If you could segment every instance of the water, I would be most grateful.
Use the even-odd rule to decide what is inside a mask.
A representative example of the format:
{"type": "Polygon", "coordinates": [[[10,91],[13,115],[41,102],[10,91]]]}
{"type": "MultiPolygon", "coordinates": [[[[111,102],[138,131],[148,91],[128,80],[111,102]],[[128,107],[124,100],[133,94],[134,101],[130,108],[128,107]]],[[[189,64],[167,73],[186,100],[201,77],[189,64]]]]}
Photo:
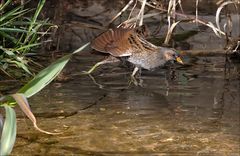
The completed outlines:
{"type": "MultiPolygon", "coordinates": [[[[37,118],[39,127],[48,131],[64,132],[62,134],[51,136],[40,133],[34,129],[31,122],[18,109],[18,126],[17,138],[12,155],[102,155],[106,156],[119,155],[127,155],[131,156],[138,155],[170,155],[226,156],[239,156],[240,150],[240,73],[240,63],[226,62],[226,57],[184,57],[184,66],[177,65],[174,73],[166,68],[153,71],[143,71],[141,76],[143,87],[128,84],[132,69],[121,64],[107,65],[101,67],[92,74],[93,78],[86,75],[81,75],[82,70],[87,70],[104,57],[92,54],[87,51],[80,55],[76,55],[61,76],[61,81],[55,81],[39,93],[30,99],[31,108],[37,118]]],[[[69,27],[66,24],[60,38],[60,48],[71,51],[90,40],[103,30],[92,29],[87,26],[81,25],[81,21],[100,26],[105,25],[116,15],[123,5],[122,1],[113,4],[106,0],[96,1],[89,0],[76,3],[70,3],[71,13],[76,15],[66,19],[66,23],[71,23],[69,27]],[[78,21],[80,25],[72,23],[67,20],[78,21]]],[[[185,41],[191,49],[222,49],[225,43],[223,39],[218,39],[211,29],[207,29],[190,37],[185,41]]],[[[199,18],[214,22],[216,6],[210,5],[210,1],[201,1],[199,5],[199,11],[206,9],[208,13],[199,14],[199,18]]],[[[181,23],[181,27],[175,30],[180,33],[191,30],[198,30],[198,25],[191,23],[181,23]]],[[[151,30],[156,30],[159,25],[159,16],[144,20],[151,30]]],[[[236,29],[239,24],[239,19],[233,18],[233,33],[238,34],[240,29],[236,29]]],[[[195,2],[192,6],[185,5],[191,3],[184,3],[183,8],[189,8],[187,12],[195,14],[195,2]]],[[[164,36],[168,23],[155,36],[164,36]]],[[[67,14],[67,10],[55,18],[61,22],[63,15],[67,14]]]]}
{"type": "Polygon", "coordinates": [[[93,62],[99,61],[100,57],[93,57],[93,55],[86,55],[84,56],[76,56],[67,68],[68,81],[61,82],[55,81],[40,93],[29,100],[33,110],[37,117],[39,126],[44,129],[50,131],[60,131],[64,134],[54,136],[44,135],[33,129],[31,123],[25,118],[21,117],[21,112],[18,121],[18,132],[16,144],[13,151],[13,155],[23,153],[27,155],[145,155],[230,155],[239,155],[239,113],[239,83],[240,85],[238,64],[230,64],[225,68],[225,57],[191,58],[185,58],[185,67],[177,66],[175,70],[175,79],[172,80],[167,78],[168,69],[159,69],[155,71],[143,71],[142,75],[143,87],[137,87],[132,85],[128,89],[128,82],[131,69],[124,67],[120,64],[103,66],[96,70],[93,76],[98,83],[104,86],[101,88],[95,84],[90,77],[81,75],[80,71],[90,68],[93,62]]]}

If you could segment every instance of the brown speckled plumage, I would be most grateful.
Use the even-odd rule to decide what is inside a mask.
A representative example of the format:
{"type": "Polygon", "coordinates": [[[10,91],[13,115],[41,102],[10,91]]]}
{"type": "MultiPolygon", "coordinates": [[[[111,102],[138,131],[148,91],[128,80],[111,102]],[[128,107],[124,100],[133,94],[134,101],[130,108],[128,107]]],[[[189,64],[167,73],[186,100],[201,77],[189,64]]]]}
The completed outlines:
{"type": "Polygon", "coordinates": [[[148,70],[164,65],[167,61],[172,60],[176,60],[174,59],[179,58],[175,51],[172,49],[156,46],[149,42],[145,39],[143,33],[139,32],[139,29],[132,28],[126,27],[128,28],[121,27],[119,28],[111,29],[101,34],[93,40],[91,45],[93,49],[104,53],[108,53],[113,56],[116,57],[127,57],[127,61],[133,63],[136,67],[141,68],[148,69],[148,70]]]}

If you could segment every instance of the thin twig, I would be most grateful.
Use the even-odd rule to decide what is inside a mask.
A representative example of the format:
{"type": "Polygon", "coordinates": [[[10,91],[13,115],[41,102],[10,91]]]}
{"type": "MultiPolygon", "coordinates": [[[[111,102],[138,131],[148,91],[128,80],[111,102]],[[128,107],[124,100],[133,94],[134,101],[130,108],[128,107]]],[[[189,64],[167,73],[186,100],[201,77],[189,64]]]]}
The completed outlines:
{"type": "Polygon", "coordinates": [[[165,39],[164,44],[168,44],[169,40],[170,42],[171,35],[175,27],[179,22],[175,22],[176,17],[175,19],[175,17],[176,13],[175,15],[176,9],[176,0],[171,0],[169,1],[168,10],[168,14],[167,12],[168,20],[168,31],[165,39]],[[173,17],[172,24],[171,21],[171,17],[173,17]]]}
{"type": "Polygon", "coordinates": [[[169,29],[168,30],[164,43],[166,45],[169,43],[172,33],[174,29],[177,25],[177,24],[181,22],[182,21],[178,21],[178,22],[173,23],[169,29]]]}
{"type": "MultiPolygon", "coordinates": [[[[196,16],[195,21],[198,21],[198,8],[199,0],[196,0],[196,16]]],[[[198,27],[198,22],[196,22],[196,23],[198,27]]]]}
{"type": "Polygon", "coordinates": [[[146,3],[146,0],[143,0],[142,3],[142,5],[138,15],[137,18],[138,20],[140,18],[139,22],[139,26],[143,25],[143,21],[144,11],[146,3]]]}
{"type": "MultiPolygon", "coordinates": [[[[159,13],[155,13],[147,14],[143,15],[143,19],[148,18],[161,14],[162,13],[157,12],[159,13]]],[[[130,23],[135,22],[139,19],[136,17],[129,19],[123,22],[124,23],[130,23]]]]}
{"type": "Polygon", "coordinates": [[[184,11],[181,4],[181,0],[178,0],[178,3],[181,11],[184,15],[184,11]]]}
{"type": "Polygon", "coordinates": [[[138,0],[135,0],[134,6],[132,8],[128,18],[129,20],[131,18],[133,11],[135,8],[137,4],[138,0]]]}
{"type": "Polygon", "coordinates": [[[113,18],[109,23],[108,25],[112,23],[114,22],[112,21],[115,21],[123,12],[127,10],[129,6],[133,3],[133,0],[130,0],[126,6],[114,17],[113,18]]]}
{"type": "MultiPolygon", "coordinates": [[[[222,31],[217,28],[212,24],[209,22],[207,22],[203,20],[198,18],[196,21],[196,17],[191,15],[183,14],[175,12],[175,14],[182,17],[186,19],[193,20],[191,21],[197,22],[201,24],[205,25],[213,29],[214,33],[216,31],[222,35],[226,36],[224,35],[227,35],[222,31]]],[[[152,5],[147,2],[146,1],[146,5],[155,9],[166,12],[168,11],[165,9],[156,7],[152,5]]],[[[143,1],[141,0],[137,0],[141,2],[143,1]]]]}

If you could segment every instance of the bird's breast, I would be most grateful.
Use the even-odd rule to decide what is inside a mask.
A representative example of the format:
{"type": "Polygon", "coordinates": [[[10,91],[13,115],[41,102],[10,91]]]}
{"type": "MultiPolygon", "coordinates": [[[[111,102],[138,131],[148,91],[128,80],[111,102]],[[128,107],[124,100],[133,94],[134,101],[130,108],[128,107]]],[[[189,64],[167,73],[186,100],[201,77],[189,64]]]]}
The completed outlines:
{"type": "Polygon", "coordinates": [[[162,53],[160,53],[156,51],[149,52],[145,51],[143,51],[139,53],[133,53],[128,59],[128,61],[139,67],[149,70],[150,70],[163,65],[167,62],[166,61],[163,56],[162,53]]]}

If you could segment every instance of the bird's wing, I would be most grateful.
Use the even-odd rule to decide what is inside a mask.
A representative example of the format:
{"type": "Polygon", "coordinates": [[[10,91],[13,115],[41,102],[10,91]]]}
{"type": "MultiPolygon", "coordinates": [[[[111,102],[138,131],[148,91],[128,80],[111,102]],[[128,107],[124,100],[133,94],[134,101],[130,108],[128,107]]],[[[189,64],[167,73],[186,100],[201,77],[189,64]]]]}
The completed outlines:
{"type": "Polygon", "coordinates": [[[148,27],[146,25],[142,25],[142,26],[137,27],[135,31],[136,31],[137,34],[144,38],[148,37],[150,33],[148,27]]]}
{"type": "Polygon", "coordinates": [[[125,28],[119,27],[121,28],[110,29],[107,31],[101,34],[92,41],[91,46],[92,48],[96,50],[104,53],[108,53],[116,57],[128,56],[132,55],[133,49],[133,48],[129,42],[129,39],[128,39],[130,35],[133,31],[134,30],[129,28],[125,28]]]}

